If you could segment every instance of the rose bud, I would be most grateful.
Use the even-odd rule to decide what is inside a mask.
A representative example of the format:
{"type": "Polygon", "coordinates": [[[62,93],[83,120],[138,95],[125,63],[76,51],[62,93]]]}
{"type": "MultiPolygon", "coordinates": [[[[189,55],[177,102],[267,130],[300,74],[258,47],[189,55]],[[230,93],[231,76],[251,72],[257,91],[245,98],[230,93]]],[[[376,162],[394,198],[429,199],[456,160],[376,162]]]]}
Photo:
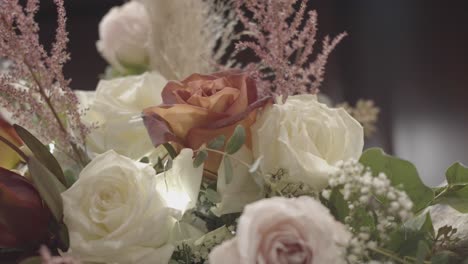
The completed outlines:
{"type": "Polygon", "coordinates": [[[140,69],[146,69],[149,62],[148,46],[150,31],[150,20],[143,4],[137,1],[130,1],[121,6],[112,8],[105,16],[99,24],[99,36],[100,40],[97,43],[97,49],[101,54],[114,69],[121,73],[128,73],[140,69]]]}

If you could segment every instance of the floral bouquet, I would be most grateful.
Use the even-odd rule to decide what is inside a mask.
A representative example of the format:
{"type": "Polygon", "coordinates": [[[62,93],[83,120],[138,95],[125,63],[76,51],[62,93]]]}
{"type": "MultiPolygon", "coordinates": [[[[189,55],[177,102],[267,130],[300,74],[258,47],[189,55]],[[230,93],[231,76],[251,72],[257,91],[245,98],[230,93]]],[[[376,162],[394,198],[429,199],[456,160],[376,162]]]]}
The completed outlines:
{"type": "Polygon", "coordinates": [[[48,52],[40,43],[35,17],[39,0],[27,0],[24,6],[17,0],[2,0],[0,4],[0,56],[7,60],[0,76],[0,142],[0,258],[15,263],[252,263],[317,264],[344,263],[468,263],[467,250],[461,247],[457,228],[450,225],[436,226],[430,208],[445,203],[461,213],[468,213],[468,168],[457,162],[446,171],[447,185],[436,188],[425,187],[412,163],[388,155],[376,148],[363,151],[364,137],[372,135],[379,110],[369,101],[360,100],[355,108],[345,104],[334,106],[319,91],[327,58],[345,34],[323,40],[320,52],[314,52],[317,28],[317,13],[307,9],[306,0],[237,0],[233,1],[201,0],[133,0],[111,10],[99,24],[100,37],[97,48],[110,65],[95,92],[72,91],[61,70],[68,59],[64,0],[54,0],[58,13],[56,40],[48,52]]]}

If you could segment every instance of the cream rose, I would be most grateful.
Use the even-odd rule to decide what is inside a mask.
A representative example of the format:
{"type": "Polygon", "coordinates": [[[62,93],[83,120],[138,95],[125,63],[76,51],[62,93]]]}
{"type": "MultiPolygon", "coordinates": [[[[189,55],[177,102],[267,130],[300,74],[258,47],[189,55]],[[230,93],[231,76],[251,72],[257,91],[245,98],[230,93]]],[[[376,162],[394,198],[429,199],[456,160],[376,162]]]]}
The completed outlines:
{"type": "Polygon", "coordinates": [[[364,141],[362,126],[342,108],[334,109],[318,102],[315,95],[297,95],[288,97],[284,104],[275,104],[265,109],[251,128],[253,137],[253,147],[254,157],[264,156],[259,166],[263,173],[275,173],[280,169],[286,169],[291,180],[304,182],[317,191],[325,187],[328,181],[327,176],[337,169],[333,166],[339,160],[358,159],[362,152],[364,141]]]}
{"type": "Polygon", "coordinates": [[[155,71],[137,76],[126,77],[109,80],[104,80],[99,83],[93,100],[84,94],[81,95],[83,105],[89,104],[89,110],[83,119],[88,123],[97,123],[98,128],[92,131],[87,140],[88,150],[94,153],[102,153],[112,149],[121,154],[134,159],[138,159],[153,152],[154,148],[141,118],[141,112],[144,108],[162,103],[161,92],[167,82],[165,78],[155,71]]]}
{"type": "Polygon", "coordinates": [[[328,210],[319,202],[309,197],[303,197],[289,199],[281,197],[266,199],[247,205],[239,221],[236,237],[213,249],[209,257],[210,264],[236,264],[240,263],[251,264],[261,263],[266,264],[280,264],[299,263],[303,264],[344,263],[344,250],[350,236],[343,225],[333,219],[328,210]]]}
{"type": "Polygon", "coordinates": [[[112,263],[168,263],[174,248],[169,242],[170,233],[175,221],[171,214],[172,209],[168,208],[164,199],[157,190],[157,179],[154,169],[149,165],[137,162],[122,156],[112,150],[98,156],[82,170],[77,182],[69,189],[62,194],[64,209],[64,221],[69,230],[70,242],[70,254],[85,262],[112,263]]]}
{"type": "Polygon", "coordinates": [[[138,1],[130,1],[119,7],[113,7],[103,18],[99,25],[99,36],[100,40],[97,43],[97,49],[113,68],[122,73],[127,73],[129,68],[147,68],[149,61],[148,49],[150,30],[150,21],[149,16],[143,4],[138,1]]]}

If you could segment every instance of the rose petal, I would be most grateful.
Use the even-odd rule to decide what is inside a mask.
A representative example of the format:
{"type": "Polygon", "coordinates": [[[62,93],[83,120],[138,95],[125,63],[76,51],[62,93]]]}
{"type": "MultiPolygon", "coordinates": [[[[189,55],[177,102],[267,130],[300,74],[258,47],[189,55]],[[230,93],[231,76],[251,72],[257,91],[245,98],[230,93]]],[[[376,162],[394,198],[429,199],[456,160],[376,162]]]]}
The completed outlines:
{"type": "Polygon", "coordinates": [[[221,113],[214,113],[202,108],[184,104],[178,104],[176,105],[162,105],[145,109],[143,113],[143,120],[151,138],[154,146],[158,146],[164,143],[171,142],[169,141],[184,145],[185,139],[190,129],[195,126],[202,126],[220,119],[221,119],[227,116],[221,113]]]}

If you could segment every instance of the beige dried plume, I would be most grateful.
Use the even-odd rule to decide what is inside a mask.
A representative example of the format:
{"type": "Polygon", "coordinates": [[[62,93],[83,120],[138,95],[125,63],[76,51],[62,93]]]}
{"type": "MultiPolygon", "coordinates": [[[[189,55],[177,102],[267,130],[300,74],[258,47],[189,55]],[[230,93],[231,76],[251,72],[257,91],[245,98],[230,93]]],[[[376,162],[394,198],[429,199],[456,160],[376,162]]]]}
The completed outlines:
{"type": "Polygon", "coordinates": [[[227,4],[221,4],[215,0],[204,1],[200,0],[141,0],[146,7],[151,19],[151,35],[149,44],[150,64],[151,69],[159,71],[164,77],[170,80],[180,80],[194,73],[210,73],[217,69],[216,63],[224,54],[225,48],[237,37],[233,30],[236,22],[227,4]]]}

